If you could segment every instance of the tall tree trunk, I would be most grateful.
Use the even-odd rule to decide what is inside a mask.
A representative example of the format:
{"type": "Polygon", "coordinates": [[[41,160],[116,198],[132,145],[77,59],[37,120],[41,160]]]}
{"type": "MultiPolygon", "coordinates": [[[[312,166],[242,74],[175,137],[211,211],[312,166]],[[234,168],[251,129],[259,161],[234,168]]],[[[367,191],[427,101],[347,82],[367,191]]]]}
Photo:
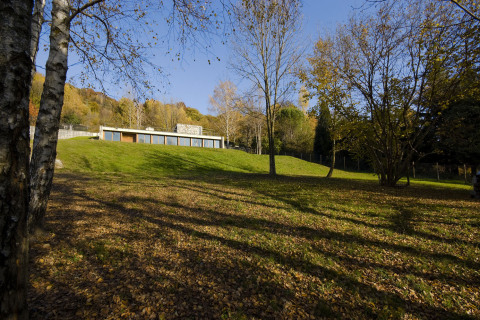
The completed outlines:
{"type": "MultiPolygon", "coordinates": [[[[273,121],[272,116],[269,117],[267,116],[267,132],[269,144],[269,175],[274,176],[276,175],[275,156],[275,151],[274,130],[274,125],[273,121]]],[[[269,111],[267,111],[267,115],[268,114],[269,111]]]]}
{"type": "MultiPolygon", "coordinates": [[[[228,110],[225,113],[225,119],[226,119],[225,123],[225,127],[227,143],[227,147],[228,149],[230,148],[229,131],[229,117],[228,110]]],[[[228,106],[226,107],[228,108],[228,106]]],[[[228,105],[228,102],[227,103],[228,105]]]]}
{"type": "Polygon", "coordinates": [[[28,279],[28,238],[27,227],[29,183],[29,176],[28,167],[30,150],[29,145],[29,120],[28,107],[32,62],[29,55],[31,31],[31,16],[33,4],[33,0],[1,0],[0,6],[0,180],[0,319],[28,319],[28,312],[26,294],[28,279]]]}
{"type": "Polygon", "coordinates": [[[268,85],[266,85],[266,90],[265,94],[266,100],[266,108],[265,108],[267,127],[267,132],[269,144],[269,175],[274,176],[276,175],[275,156],[275,145],[274,136],[275,114],[273,108],[275,108],[275,101],[273,107],[270,102],[270,98],[268,92],[268,85]]]}
{"type": "Polygon", "coordinates": [[[276,174],[275,157],[275,153],[274,138],[269,133],[269,173],[271,176],[275,176],[276,174]]]}
{"type": "Polygon", "coordinates": [[[64,96],[64,88],[66,79],[69,37],[69,8],[67,0],[52,0],[52,23],[50,37],[50,51],[46,66],[46,76],[37,119],[30,170],[31,178],[31,185],[29,227],[31,233],[44,227],[44,218],[53,178],[59,125],[64,96]]]}
{"type": "Polygon", "coordinates": [[[259,125],[257,127],[257,138],[256,136],[257,142],[257,154],[261,155],[262,153],[262,148],[261,133],[262,127],[263,126],[259,125]]]}
{"type": "Polygon", "coordinates": [[[408,161],[407,174],[406,173],[407,179],[407,181],[406,186],[410,186],[410,161],[408,161]]]}
{"type": "Polygon", "coordinates": [[[336,157],[336,141],[337,140],[333,139],[332,144],[332,150],[331,155],[332,153],[332,159],[330,168],[328,173],[326,177],[329,178],[332,176],[335,167],[336,157]]]}
{"type": "Polygon", "coordinates": [[[30,48],[30,53],[32,61],[32,78],[36,71],[35,63],[38,50],[39,46],[39,39],[42,27],[44,20],[44,14],[45,0],[36,0],[34,6],[32,20],[31,31],[32,29],[30,48]]]}

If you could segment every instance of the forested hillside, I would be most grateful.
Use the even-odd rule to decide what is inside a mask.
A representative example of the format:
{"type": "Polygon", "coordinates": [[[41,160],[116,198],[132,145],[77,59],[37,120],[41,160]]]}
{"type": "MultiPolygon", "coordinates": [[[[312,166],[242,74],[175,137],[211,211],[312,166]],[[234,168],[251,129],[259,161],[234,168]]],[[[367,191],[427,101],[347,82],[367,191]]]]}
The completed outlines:
{"type": "MultiPolygon", "coordinates": [[[[183,123],[201,125],[207,130],[215,131],[215,117],[202,115],[197,109],[187,107],[183,102],[167,103],[151,100],[140,102],[124,97],[118,101],[90,88],[77,88],[70,84],[66,84],[64,102],[62,113],[61,122],[66,125],[82,125],[91,131],[97,131],[100,125],[133,128],[153,127],[157,129],[170,131],[174,129],[176,123],[183,123]]],[[[34,77],[30,98],[30,125],[35,125],[36,117],[38,113],[44,80],[44,76],[37,73],[34,77]]]]}

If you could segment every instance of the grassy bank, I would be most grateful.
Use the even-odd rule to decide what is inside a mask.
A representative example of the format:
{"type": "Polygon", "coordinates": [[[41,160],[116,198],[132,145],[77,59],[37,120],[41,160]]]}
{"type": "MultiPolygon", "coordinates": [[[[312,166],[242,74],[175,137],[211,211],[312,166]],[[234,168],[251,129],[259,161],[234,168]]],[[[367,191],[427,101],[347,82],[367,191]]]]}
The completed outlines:
{"type": "MultiPolygon", "coordinates": [[[[70,170],[81,172],[104,173],[115,173],[134,174],[140,176],[154,176],[159,177],[176,175],[198,175],[214,173],[268,173],[268,155],[253,155],[237,150],[181,147],[177,146],[135,144],[101,141],[90,139],[80,138],[78,139],[66,140],[59,144],[58,156],[70,170]]],[[[277,162],[279,174],[302,175],[310,175],[315,176],[327,174],[326,167],[308,163],[291,157],[279,156],[277,162]]]]}
{"type": "Polygon", "coordinates": [[[471,200],[462,186],[446,184],[432,185],[417,183],[408,188],[380,188],[372,175],[338,172],[338,178],[324,179],[327,168],[288,157],[278,157],[278,172],[284,175],[274,179],[268,177],[268,158],[230,150],[195,150],[179,147],[130,145],[81,139],[62,142],[59,146],[59,155],[66,168],[57,171],[48,213],[48,231],[42,241],[33,244],[31,252],[31,284],[29,300],[32,319],[119,319],[322,319],[472,319],[480,317],[480,210],[478,201],[471,200]]]}
{"type": "MultiPolygon", "coordinates": [[[[100,141],[83,137],[69,140],[61,140],[58,146],[58,154],[57,158],[61,159],[68,171],[72,171],[97,175],[110,174],[130,175],[140,178],[174,176],[185,176],[214,175],[230,173],[265,174],[269,172],[268,155],[256,155],[237,150],[199,148],[159,145],[134,144],[104,141],[100,141]]],[[[276,166],[278,175],[324,177],[330,169],[324,166],[288,156],[276,156],[276,166]]],[[[377,181],[376,176],[370,173],[350,172],[337,169],[334,172],[334,178],[377,181]]],[[[467,189],[472,188],[457,181],[443,181],[439,182],[431,180],[411,179],[412,183],[417,183],[440,187],[467,189]]],[[[404,184],[404,179],[398,185],[404,184]]]]}

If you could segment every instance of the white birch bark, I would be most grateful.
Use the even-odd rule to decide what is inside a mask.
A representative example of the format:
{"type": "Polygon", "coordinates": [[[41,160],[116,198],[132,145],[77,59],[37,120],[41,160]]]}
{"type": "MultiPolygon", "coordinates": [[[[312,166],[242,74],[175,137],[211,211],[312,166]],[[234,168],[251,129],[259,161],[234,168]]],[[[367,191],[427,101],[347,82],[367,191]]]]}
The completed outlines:
{"type": "Polygon", "coordinates": [[[32,18],[31,31],[31,36],[30,53],[32,61],[32,79],[36,71],[35,63],[36,61],[36,56],[38,52],[39,44],[39,40],[43,22],[44,22],[44,14],[45,0],[36,0],[34,6],[32,18]]]}
{"type": "Polygon", "coordinates": [[[52,21],[50,37],[50,51],[46,66],[46,75],[36,126],[30,170],[31,178],[31,185],[29,227],[31,234],[36,228],[43,229],[45,213],[52,184],[60,118],[63,102],[67,68],[68,50],[70,35],[69,4],[67,0],[52,0],[52,21]]]}

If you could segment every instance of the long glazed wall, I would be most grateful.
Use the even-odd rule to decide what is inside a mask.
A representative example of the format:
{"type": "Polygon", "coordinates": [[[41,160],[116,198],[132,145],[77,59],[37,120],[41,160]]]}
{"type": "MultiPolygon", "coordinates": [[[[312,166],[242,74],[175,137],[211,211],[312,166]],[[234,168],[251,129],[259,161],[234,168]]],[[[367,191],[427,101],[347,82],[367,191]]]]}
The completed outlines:
{"type": "Polygon", "coordinates": [[[166,132],[147,130],[141,130],[105,127],[100,127],[99,138],[102,140],[127,142],[153,144],[159,144],[198,147],[215,148],[224,148],[224,138],[220,136],[215,136],[199,135],[173,132],[166,132]]]}

